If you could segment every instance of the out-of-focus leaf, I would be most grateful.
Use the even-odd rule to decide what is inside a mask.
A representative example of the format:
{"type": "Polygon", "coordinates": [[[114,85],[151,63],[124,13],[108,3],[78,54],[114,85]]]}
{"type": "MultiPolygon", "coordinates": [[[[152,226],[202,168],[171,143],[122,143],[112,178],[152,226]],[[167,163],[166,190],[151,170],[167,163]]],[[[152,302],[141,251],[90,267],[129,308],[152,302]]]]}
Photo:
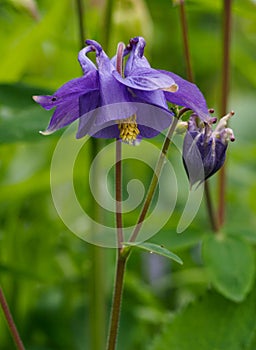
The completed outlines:
{"type": "MultiPolygon", "coordinates": [[[[250,155],[253,150],[250,150],[247,154],[242,150],[241,146],[241,142],[248,144],[249,141],[254,141],[255,137],[255,132],[252,126],[255,120],[254,108],[255,104],[255,94],[248,93],[241,93],[241,91],[236,91],[238,92],[234,93],[230,101],[230,104],[234,110],[235,114],[231,121],[231,125],[235,133],[236,139],[240,142],[234,142],[230,148],[231,149],[237,148],[239,150],[243,152],[243,156],[241,160],[250,155]]],[[[254,83],[256,87],[256,81],[255,77],[249,79],[254,79],[254,83]]],[[[250,68],[246,74],[250,75],[250,68]]],[[[253,142],[250,147],[255,146],[253,142]]],[[[248,68],[247,64],[244,65],[248,68]]]]}
{"type": "Polygon", "coordinates": [[[209,12],[216,11],[220,11],[222,6],[221,0],[212,1],[196,0],[190,1],[192,0],[186,0],[186,6],[188,11],[193,9],[197,11],[211,11],[209,12]]]}
{"type": "Polygon", "coordinates": [[[9,142],[25,141],[40,140],[43,136],[39,134],[39,130],[44,130],[48,122],[49,118],[49,114],[47,115],[46,111],[38,109],[38,107],[33,107],[22,111],[13,113],[8,113],[8,115],[3,115],[1,112],[0,119],[0,142],[4,143],[9,142]]]}
{"type": "Polygon", "coordinates": [[[8,46],[5,46],[5,54],[1,56],[0,77],[0,81],[5,82],[14,82],[19,80],[24,70],[33,60],[37,55],[39,44],[45,40],[49,40],[53,32],[59,30],[65,23],[66,18],[65,13],[68,13],[70,2],[69,0],[58,1],[52,2],[47,13],[37,25],[31,26],[21,37],[19,32],[15,33],[7,42],[8,46]]]}
{"type": "Polygon", "coordinates": [[[232,225],[232,223],[231,223],[226,227],[225,228],[225,232],[229,235],[241,238],[246,240],[251,243],[255,244],[256,242],[256,233],[255,228],[251,227],[247,227],[247,228],[232,225]]]}
{"type": "Polygon", "coordinates": [[[209,235],[204,237],[202,248],[203,258],[213,285],[218,291],[228,298],[234,301],[239,302],[243,300],[250,289],[252,285],[254,274],[254,257],[250,244],[238,237],[221,234],[217,235],[209,235]]]}
{"type": "Polygon", "coordinates": [[[127,42],[130,38],[139,35],[137,34],[144,36],[148,42],[153,38],[153,22],[149,11],[146,5],[144,0],[124,0],[116,3],[114,7],[113,20],[111,35],[111,45],[112,43],[111,51],[115,52],[116,48],[116,42],[121,41],[127,42]]]}
{"type": "Polygon", "coordinates": [[[241,50],[236,50],[238,51],[235,51],[236,60],[235,61],[235,67],[244,77],[245,78],[255,87],[256,85],[256,78],[255,74],[251,74],[251,72],[255,72],[255,57],[248,55],[248,52],[245,52],[241,50]],[[242,61],[242,65],[241,63],[242,61]]]}
{"type": "Polygon", "coordinates": [[[11,4],[13,4],[16,8],[20,9],[19,8],[23,9],[29,13],[35,20],[39,20],[39,14],[37,4],[35,0],[9,0],[11,4]]]}
{"type": "Polygon", "coordinates": [[[4,85],[0,85],[0,143],[23,141],[41,140],[39,139],[44,137],[38,133],[40,130],[44,130],[48,124],[51,114],[40,107],[32,101],[32,95],[47,93],[41,89],[34,87],[30,87],[23,85],[4,85]]]}
{"type": "Polygon", "coordinates": [[[183,264],[182,260],[175,254],[170,251],[167,249],[159,245],[151,243],[146,243],[148,242],[142,243],[138,243],[140,244],[129,242],[125,242],[124,245],[126,246],[130,246],[134,247],[153,253],[160,255],[175,261],[179,263],[179,264],[183,264]]]}
{"type": "Polygon", "coordinates": [[[167,324],[162,334],[158,335],[152,345],[147,349],[152,350],[189,350],[193,349],[208,350],[219,350],[223,349],[242,350],[251,350],[251,343],[256,330],[255,316],[256,300],[256,290],[254,290],[243,303],[237,304],[230,301],[215,292],[206,294],[203,298],[190,305],[173,319],[174,320],[167,324]]]}
{"type": "Polygon", "coordinates": [[[176,251],[185,249],[194,246],[200,242],[204,233],[201,231],[196,231],[193,229],[187,229],[187,231],[182,233],[183,234],[177,234],[176,230],[176,226],[173,230],[163,230],[150,240],[153,243],[161,242],[163,245],[176,251]]]}
{"type": "Polygon", "coordinates": [[[32,99],[33,94],[34,95],[44,94],[48,94],[50,93],[49,89],[48,91],[41,88],[30,86],[23,84],[0,84],[0,108],[4,107],[8,107],[19,110],[36,105],[32,99]]]}

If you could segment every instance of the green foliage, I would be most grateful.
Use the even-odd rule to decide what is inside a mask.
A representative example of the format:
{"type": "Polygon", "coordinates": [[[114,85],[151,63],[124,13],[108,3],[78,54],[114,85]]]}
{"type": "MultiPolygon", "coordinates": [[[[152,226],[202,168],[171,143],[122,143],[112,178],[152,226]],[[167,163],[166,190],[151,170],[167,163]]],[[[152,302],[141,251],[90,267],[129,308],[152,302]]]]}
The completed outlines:
{"type": "Polygon", "coordinates": [[[254,279],[254,258],[251,246],[245,241],[237,237],[232,236],[219,233],[215,235],[209,235],[204,238],[202,248],[204,263],[209,272],[210,280],[215,288],[228,298],[238,302],[243,300],[251,287],[254,279]]]}
{"type": "Polygon", "coordinates": [[[32,96],[36,94],[46,94],[45,90],[20,84],[2,84],[0,87],[0,143],[10,143],[20,141],[33,141],[40,140],[39,130],[44,130],[48,123],[49,115],[45,110],[36,108],[32,100],[32,96]]]}
{"type": "Polygon", "coordinates": [[[179,263],[179,264],[183,264],[182,260],[175,254],[170,251],[162,246],[155,244],[146,242],[137,244],[138,243],[133,243],[125,242],[124,245],[128,247],[135,247],[149,252],[152,254],[157,254],[163,256],[167,258],[175,261],[179,263]]]}
{"type": "Polygon", "coordinates": [[[158,335],[152,345],[147,348],[151,350],[189,350],[193,349],[208,350],[220,350],[224,349],[241,350],[248,350],[252,349],[253,339],[255,335],[256,327],[255,322],[256,292],[255,288],[244,302],[239,304],[235,304],[216,293],[208,293],[175,316],[169,323],[165,325],[163,333],[158,335]]]}
{"type": "MultiPolygon", "coordinates": [[[[76,56],[80,47],[76,3],[72,0],[53,1],[49,0],[28,1],[2,0],[0,4],[0,35],[1,49],[0,84],[0,281],[27,350],[92,349],[91,320],[95,312],[95,287],[100,292],[105,308],[109,311],[114,274],[115,252],[107,249],[100,257],[95,255],[91,246],[73,235],[62,223],[54,207],[50,191],[50,163],[60,132],[45,138],[38,132],[46,128],[52,113],[45,111],[32,100],[32,95],[49,94],[68,80],[82,75],[76,56]]],[[[256,349],[255,314],[255,288],[252,289],[255,267],[256,222],[255,147],[255,98],[256,74],[255,57],[256,3],[250,0],[237,0],[233,2],[233,20],[231,50],[231,84],[229,108],[236,112],[231,124],[236,136],[236,142],[228,147],[226,223],[222,235],[212,235],[204,203],[189,228],[181,234],[177,234],[176,229],[186,203],[188,186],[179,151],[171,146],[168,156],[174,168],[178,185],[178,197],[175,211],[159,233],[135,249],[129,260],[125,283],[118,350],[144,350],[148,343],[151,350],[184,350],[188,349],[217,350],[252,350],[256,349]],[[177,262],[183,261],[183,265],[172,263],[167,257],[177,262]],[[150,344],[155,335],[154,345],[150,344]]],[[[108,54],[114,55],[117,41],[127,42],[132,35],[144,35],[147,41],[146,54],[153,67],[169,70],[186,77],[178,7],[165,0],[126,0],[114,1],[110,19],[106,22],[106,8],[101,1],[83,1],[84,7],[85,36],[106,43],[108,54]]],[[[185,0],[189,27],[189,40],[196,82],[205,95],[209,106],[218,111],[220,87],[222,8],[223,1],[185,0]]],[[[74,171],[74,186],[79,200],[93,217],[92,197],[88,184],[88,171],[92,152],[89,146],[81,150],[74,171]]],[[[123,165],[124,183],[137,176],[147,188],[153,171],[138,161],[127,160],[123,165]]],[[[0,310],[0,349],[6,350],[15,348],[0,310]]],[[[126,227],[135,223],[140,207],[124,216],[126,227]]],[[[106,211],[101,221],[114,225],[113,215],[106,211]]],[[[217,203],[216,176],[211,181],[213,200],[217,203]]],[[[108,187],[113,195],[114,174],[111,170],[108,179],[108,187]]],[[[160,148],[164,138],[160,136],[151,141],[160,148]]],[[[173,185],[166,179],[166,189],[173,185]]],[[[98,333],[105,337],[103,326],[98,333]]],[[[63,168],[65,171],[65,155],[63,155],[63,168]]]]}

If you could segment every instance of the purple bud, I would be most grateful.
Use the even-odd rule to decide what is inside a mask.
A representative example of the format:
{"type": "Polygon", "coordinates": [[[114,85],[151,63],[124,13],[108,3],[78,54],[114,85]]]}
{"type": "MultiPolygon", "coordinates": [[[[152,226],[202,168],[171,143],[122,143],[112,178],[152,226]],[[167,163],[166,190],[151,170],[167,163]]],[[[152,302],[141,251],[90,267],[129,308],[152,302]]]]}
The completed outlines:
{"type": "Polygon", "coordinates": [[[235,141],[233,130],[227,127],[227,122],[234,113],[230,112],[229,114],[220,119],[214,131],[212,128],[212,124],[201,123],[195,114],[192,115],[188,123],[188,129],[184,139],[183,150],[183,161],[185,169],[191,185],[192,186],[197,182],[201,183],[218,171],[222,166],[225,160],[227,146],[229,141],[235,141]]]}

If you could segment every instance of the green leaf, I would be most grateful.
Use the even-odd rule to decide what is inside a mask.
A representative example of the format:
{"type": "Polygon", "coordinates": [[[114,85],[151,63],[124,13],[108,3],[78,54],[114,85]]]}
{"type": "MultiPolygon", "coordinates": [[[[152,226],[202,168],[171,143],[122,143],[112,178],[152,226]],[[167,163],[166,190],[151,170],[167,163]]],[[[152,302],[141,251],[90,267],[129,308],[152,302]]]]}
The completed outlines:
{"type": "Polygon", "coordinates": [[[20,84],[0,84],[0,142],[3,143],[11,142],[39,140],[45,138],[39,134],[39,130],[44,130],[48,124],[52,113],[43,109],[42,107],[37,104],[32,100],[32,96],[36,94],[44,94],[48,92],[39,88],[20,84]]]}
{"type": "Polygon", "coordinates": [[[213,285],[216,289],[226,297],[234,301],[239,302],[243,300],[251,288],[254,276],[254,259],[251,245],[238,237],[221,234],[216,235],[210,235],[204,237],[202,249],[203,258],[213,285]]]}
{"type": "Polygon", "coordinates": [[[131,242],[126,242],[125,241],[124,246],[129,246],[134,247],[153,253],[166,257],[179,263],[179,264],[183,264],[182,260],[175,254],[163,247],[156,244],[150,243],[139,243],[139,244],[131,242]]]}
{"type": "Polygon", "coordinates": [[[34,86],[30,86],[25,84],[17,83],[12,84],[0,84],[0,108],[6,107],[19,110],[33,106],[39,106],[32,99],[32,95],[37,95],[50,94],[51,91],[34,86]]]}
{"type": "Polygon", "coordinates": [[[35,20],[39,20],[39,16],[37,4],[35,0],[11,0],[7,1],[9,2],[18,10],[22,9],[23,10],[24,10],[34,18],[35,20]]]}
{"type": "Polygon", "coordinates": [[[255,318],[256,300],[256,290],[254,290],[244,302],[238,304],[230,301],[215,292],[207,293],[204,297],[190,305],[172,319],[170,323],[166,325],[162,334],[158,335],[153,343],[148,349],[151,350],[189,350],[193,349],[208,350],[242,350],[252,350],[251,346],[256,328],[255,318]]]}
{"type": "MultiPolygon", "coordinates": [[[[7,45],[5,48],[5,53],[1,58],[0,77],[0,81],[7,82],[14,82],[20,79],[29,65],[34,63],[35,59],[38,58],[38,52],[40,43],[53,37],[52,33],[62,29],[66,20],[66,16],[70,10],[70,0],[64,0],[60,2],[53,2],[49,9],[37,24],[31,24],[23,33],[23,35],[19,35],[20,28],[15,29],[14,25],[13,34],[16,34],[8,37],[7,45]],[[18,59],[16,54],[14,53],[18,53],[18,59]]],[[[41,65],[43,63],[39,61],[41,65]]]]}

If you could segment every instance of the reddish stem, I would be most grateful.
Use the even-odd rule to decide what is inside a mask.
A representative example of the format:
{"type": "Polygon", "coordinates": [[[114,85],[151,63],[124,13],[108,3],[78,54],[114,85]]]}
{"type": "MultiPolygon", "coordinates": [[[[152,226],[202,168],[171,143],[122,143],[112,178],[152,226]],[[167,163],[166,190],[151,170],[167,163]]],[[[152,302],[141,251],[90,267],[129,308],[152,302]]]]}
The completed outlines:
{"type": "MultiPolygon", "coordinates": [[[[232,0],[223,0],[223,48],[222,71],[222,81],[221,94],[220,111],[220,115],[225,115],[227,111],[228,98],[229,94],[230,69],[230,54],[231,32],[231,12],[232,0]]],[[[225,203],[226,181],[226,170],[224,165],[220,171],[219,176],[219,199],[218,216],[219,226],[222,226],[224,224],[225,216],[225,203]]]]}
{"type": "Polygon", "coordinates": [[[122,249],[123,235],[123,230],[122,225],[123,227],[122,220],[122,163],[121,159],[122,155],[122,142],[116,139],[116,182],[116,222],[117,232],[118,248],[122,249]]]}
{"type": "Polygon", "coordinates": [[[186,68],[187,74],[188,79],[192,82],[194,81],[193,74],[192,66],[191,62],[191,58],[189,46],[188,29],[186,13],[185,8],[184,1],[181,1],[180,4],[180,16],[182,33],[184,49],[185,57],[186,68]]]}
{"type": "Polygon", "coordinates": [[[85,30],[84,19],[83,15],[84,11],[83,4],[83,0],[76,0],[77,14],[78,19],[78,23],[79,29],[78,27],[79,33],[79,37],[80,45],[78,45],[82,48],[84,47],[85,41],[85,30]]]}
{"type": "Polygon", "coordinates": [[[115,283],[113,300],[111,318],[107,348],[107,350],[115,350],[116,346],[118,331],[118,327],[119,323],[121,306],[123,289],[124,281],[125,268],[128,255],[127,257],[122,257],[120,252],[122,251],[119,248],[118,253],[118,257],[116,270],[115,283]]]}
{"type": "MultiPolygon", "coordinates": [[[[116,216],[117,238],[118,245],[117,254],[116,272],[114,288],[114,292],[111,313],[109,330],[107,346],[107,350],[115,350],[117,341],[118,332],[118,328],[120,317],[124,278],[126,262],[129,254],[127,255],[122,254],[122,243],[124,240],[123,235],[122,212],[122,151],[122,143],[120,140],[116,140],[116,162],[115,169],[116,177],[115,181],[116,203],[116,216]]],[[[123,53],[125,46],[122,42],[118,44],[117,52],[116,67],[117,71],[121,76],[123,73],[123,53]]]]}
{"type": "MultiPolygon", "coordinates": [[[[181,0],[180,3],[180,16],[184,49],[186,68],[187,75],[188,79],[192,82],[194,82],[190,51],[189,47],[188,32],[187,18],[186,16],[185,5],[183,0],[181,0]]],[[[205,181],[205,193],[206,205],[211,226],[213,231],[216,232],[218,231],[218,226],[213,206],[210,190],[208,181],[209,180],[205,181]]]]}
{"type": "Polygon", "coordinates": [[[18,350],[25,350],[24,346],[20,337],[14,321],[12,316],[6,299],[4,295],[4,293],[1,287],[0,288],[0,303],[6,319],[10,332],[13,338],[15,344],[18,350]]]}

